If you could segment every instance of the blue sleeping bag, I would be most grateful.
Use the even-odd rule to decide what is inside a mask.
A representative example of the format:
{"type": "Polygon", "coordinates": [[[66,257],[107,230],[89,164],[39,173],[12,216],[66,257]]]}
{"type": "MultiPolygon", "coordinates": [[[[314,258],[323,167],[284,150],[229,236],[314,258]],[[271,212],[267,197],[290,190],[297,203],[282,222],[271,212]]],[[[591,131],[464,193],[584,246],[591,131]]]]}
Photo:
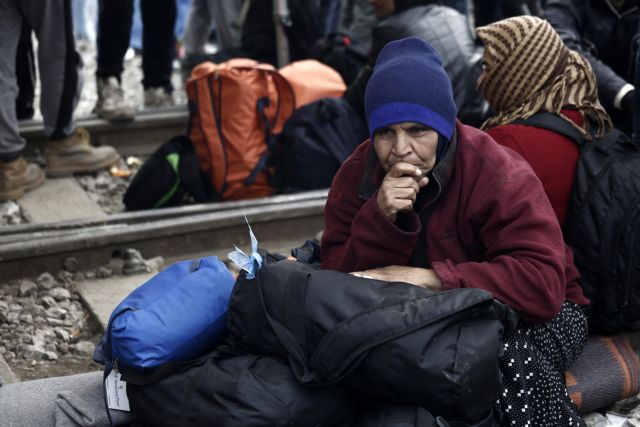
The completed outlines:
{"type": "Polygon", "coordinates": [[[112,312],[105,335],[94,356],[95,361],[105,364],[108,372],[116,361],[118,368],[133,368],[137,370],[148,370],[167,363],[187,361],[199,357],[215,347],[217,340],[226,329],[226,319],[230,297],[234,283],[233,276],[224,264],[215,256],[175,263],[153,277],[129,294],[112,312]]]}

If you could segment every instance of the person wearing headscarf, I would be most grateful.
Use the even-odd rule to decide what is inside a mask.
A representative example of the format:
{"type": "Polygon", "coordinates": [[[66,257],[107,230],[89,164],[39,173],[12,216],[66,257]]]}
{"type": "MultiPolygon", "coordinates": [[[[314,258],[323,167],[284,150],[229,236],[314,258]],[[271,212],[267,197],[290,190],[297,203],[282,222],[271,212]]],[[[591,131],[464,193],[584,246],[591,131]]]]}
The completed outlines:
{"type": "Polygon", "coordinates": [[[334,177],[324,212],[325,227],[321,243],[321,267],[389,281],[402,281],[439,292],[457,288],[480,288],[516,311],[521,319],[518,329],[505,339],[503,355],[500,360],[504,389],[497,399],[503,415],[503,425],[532,426],[584,426],[567,393],[563,373],[581,352],[586,339],[587,323],[582,307],[588,304],[577,281],[579,275],[570,254],[566,252],[561,230],[541,183],[527,162],[515,152],[502,147],[483,131],[463,124],[457,120],[451,84],[436,50],[420,38],[410,37],[389,43],[380,52],[365,91],[365,107],[370,139],[360,144],[334,177]]]}
{"type": "Polygon", "coordinates": [[[541,180],[559,221],[562,226],[566,217],[570,194],[579,153],[577,143],[556,132],[515,122],[529,118],[540,112],[554,113],[575,128],[584,138],[601,137],[612,127],[611,121],[598,99],[596,79],[588,62],[578,53],[568,49],[548,22],[536,17],[521,16],[507,19],[476,29],[478,36],[484,43],[484,70],[478,81],[479,91],[488,101],[496,115],[488,119],[481,127],[499,143],[516,151],[528,161],[541,180]]]}

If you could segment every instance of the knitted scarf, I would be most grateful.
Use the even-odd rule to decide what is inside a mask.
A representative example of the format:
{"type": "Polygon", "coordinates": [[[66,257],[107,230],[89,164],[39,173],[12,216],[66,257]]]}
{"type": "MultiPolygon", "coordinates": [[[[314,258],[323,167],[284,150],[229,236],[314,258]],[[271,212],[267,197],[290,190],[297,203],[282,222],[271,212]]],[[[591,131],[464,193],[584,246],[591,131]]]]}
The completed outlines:
{"type": "Polygon", "coordinates": [[[528,16],[520,16],[503,20],[477,29],[476,32],[485,45],[484,61],[485,69],[478,81],[478,88],[497,115],[489,119],[482,125],[482,130],[513,122],[517,119],[525,119],[540,111],[545,111],[557,114],[577,129],[587,138],[591,138],[588,126],[593,126],[597,137],[602,137],[612,126],[611,120],[598,100],[597,87],[594,74],[588,62],[579,54],[567,48],[548,22],[536,17],[528,16]],[[567,107],[577,109],[585,116],[585,124],[582,128],[562,114],[561,110],[567,107]]]}

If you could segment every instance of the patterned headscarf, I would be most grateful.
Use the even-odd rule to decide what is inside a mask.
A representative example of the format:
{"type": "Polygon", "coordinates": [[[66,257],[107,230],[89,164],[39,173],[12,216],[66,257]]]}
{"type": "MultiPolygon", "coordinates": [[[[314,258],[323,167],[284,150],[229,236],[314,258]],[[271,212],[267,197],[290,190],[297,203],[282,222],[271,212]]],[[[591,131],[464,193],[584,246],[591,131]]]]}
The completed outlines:
{"type": "Polygon", "coordinates": [[[558,114],[582,133],[585,137],[590,138],[587,127],[589,122],[594,126],[598,137],[603,136],[612,126],[611,120],[598,100],[597,87],[594,74],[588,62],[579,54],[567,48],[548,22],[536,17],[528,16],[520,16],[499,21],[475,30],[485,44],[485,70],[478,82],[478,88],[497,115],[489,119],[482,125],[482,130],[513,122],[517,119],[525,119],[540,111],[545,111],[558,114]],[[578,126],[560,111],[567,106],[577,108],[586,118],[584,127],[578,126]]]}

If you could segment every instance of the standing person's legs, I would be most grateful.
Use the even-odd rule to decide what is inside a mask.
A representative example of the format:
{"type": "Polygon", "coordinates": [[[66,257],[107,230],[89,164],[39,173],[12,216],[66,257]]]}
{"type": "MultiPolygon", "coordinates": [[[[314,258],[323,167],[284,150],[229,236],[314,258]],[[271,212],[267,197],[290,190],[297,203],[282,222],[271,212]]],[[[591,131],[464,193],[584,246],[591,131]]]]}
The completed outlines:
{"type": "Polygon", "coordinates": [[[25,145],[24,140],[20,137],[18,129],[15,103],[18,92],[17,82],[15,72],[15,65],[18,42],[20,37],[23,19],[19,10],[18,0],[0,1],[0,160],[12,160],[18,158],[25,145]]]}
{"type": "Polygon", "coordinates": [[[16,99],[18,92],[15,69],[17,47],[19,40],[23,23],[20,0],[5,0],[0,3],[0,201],[13,200],[21,197],[25,191],[38,187],[44,180],[44,172],[37,166],[26,162],[22,156],[25,142],[19,135],[16,112],[16,99]]]}
{"type": "Polygon", "coordinates": [[[42,90],[40,106],[43,118],[45,134],[50,138],[46,152],[47,174],[51,176],[63,176],[78,172],[91,172],[111,166],[119,160],[119,155],[112,147],[106,146],[97,148],[90,145],[90,137],[87,131],[80,128],[76,129],[73,119],[73,113],[78,101],[82,84],[81,73],[82,61],[76,50],[73,32],[71,4],[71,0],[20,0],[20,5],[23,14],[32,27],[38,38],[38,56],[42,90]]]}
{"type": "Polygon", "coordinates": [[[38,65],[41,84],[41,94],[40,107],[43,118],[45,134],[52,139],[62,139],[71,135],[74,131],[73,113],[78,102],[82,85],[81,71],[82,65],[81,59],[75,48],[72,20],[71,0],[28,0],[20,2],[24,15],[31,25],[38,39],[38,65]]]}
{"type": "MultiPolygon", "coordinates": [[[[175,0],[141,0],[141,13],[143,25],[143,47],[142,62],[144,78],[143,83],[146,94],[149,89],[157,89],[162,88],[166,94],[170,94],[172,90],[171,78],[173,61],[175,57],[175,43],[174,28],[177,11],[175,0]]],[[[145,95],[145,105],[149,105],[147,100],[145,95]]]]}
{"type": "Polygon", "coordinates": [[[23,20],[21,35],[17,50],[16,63],[16,69],[15,71],[19,90],[16,102],[16,112],[18,120],[31,119],[34,115],[34,104],[36,78],[35,69],[35,62],[33,48],[31,40],[32,32],[31,28],[27,22],[23,20]]]}
{"type": "Polygon", "coordinates": [[[72,2],[74,34],[78,40],[85,40],[88,38],[87,33],[85,22],[85,14],[84,12],[86,0],[73,0],[72,2]]]}
{"type": "Polygon", "coordinates": [[[185,52],[187,56],[204,55],[205,51],[204,47],[209,37],[209,31],[211,27],[212,18],[207,0],[193,0],[190,7],[183,40],[185,48],[185,52]]]}
{"type": "Polygon", "coordinates": [[[96,74],[98,78],[105,79],[109,77],[116,77],[119,81],[123,70],[123,65],[124,57],[129,46],[133,16],[133,0],[99,0],[98,24],[97,39],[97,69],[96,74]]]}
{"type": "Polygon", "coordinates": [[[239,19],[244,0],[207,0],[211,13],[216,21],[216,30],[218,45],[220,50],[235,48],[240,48],[241,44],[242,28],[239,19]]]}
{"type": "Polygon", "coordinates": [[[134,119],[135,111],[125,98],[121,85],[121,75],[123,71],[123,65],[124,57],[129,47],[133,17],[133,0],[98,0],[97,59],[97,68],[96,72],[98,99],[94,110],[98,116],[110,121],[129,121],[134,119]]]}

